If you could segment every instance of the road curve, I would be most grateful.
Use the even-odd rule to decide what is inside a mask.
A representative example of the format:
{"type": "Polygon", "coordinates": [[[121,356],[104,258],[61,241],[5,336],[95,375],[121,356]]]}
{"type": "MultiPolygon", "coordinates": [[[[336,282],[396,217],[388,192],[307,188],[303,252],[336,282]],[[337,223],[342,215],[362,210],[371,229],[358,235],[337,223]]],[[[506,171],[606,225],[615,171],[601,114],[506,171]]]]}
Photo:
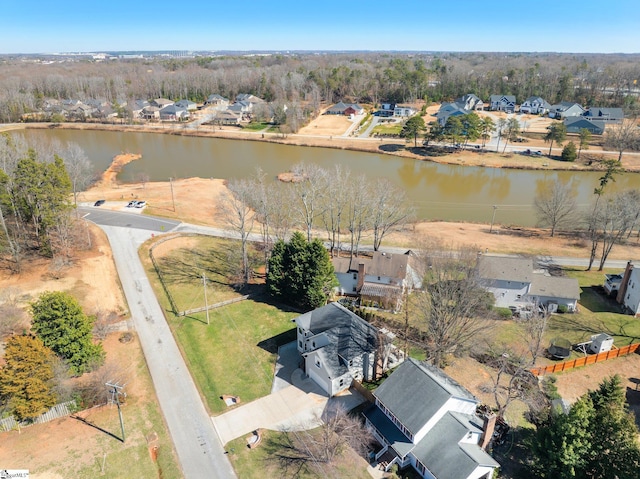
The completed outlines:
{"type": "Polygon", "coordinates": [[[185,479],[199,479],[206,478],[233,479],[237,477],[230,464],[193,380],[176,343],[142,265],[137,252],[141,244],[152,236],[152,231],[115,226],[100,225],[108,237],[119,276],[129,307],[133,323],[138,334],[159,402],[176,450],[185,479]]]}

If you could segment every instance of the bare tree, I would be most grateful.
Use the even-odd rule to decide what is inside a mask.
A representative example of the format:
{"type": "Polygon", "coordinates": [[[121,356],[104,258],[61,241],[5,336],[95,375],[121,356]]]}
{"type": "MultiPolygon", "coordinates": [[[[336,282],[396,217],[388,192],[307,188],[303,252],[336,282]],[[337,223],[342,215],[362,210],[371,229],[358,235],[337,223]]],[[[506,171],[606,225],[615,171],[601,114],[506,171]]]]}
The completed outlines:
{"type": "Polygon", "coordinates": [[[18,290],[14,288],[9,287],[0,292],[0,339],[10,335],[20,333],[28,327],[28,323],[27,316],[23,308],[18,304],[18,290]]]}
{"type": "Polygon", "coordinates": [[[331,181],[329,181],[327,186],[326,205],[322,217],[328,237],[330,253],[333,256],[336,250],[340,251],[340,242],[341,234],[347,212],[349,197],[349,190],[351,186],[351,172],[348,168],[344,168],[340,165],[336,165],[331,175],[331,181]]]}
{"type": "Polygon", "coordinates": [[[577,219],[576,214],[576,193],[571,184],[561,182],[559,179],[551,183],[547,183],[542,185],[534,199],[534,205],[538,218],[539,224],[550,227],[551,231],[550,236],[553,237],[557,229],[568,226],[577,219]]]}
{"type": "Polygon", "coordinates": [[[620,163],[624,152],[630,150],[636,150],[640,149],[640,130],[637,125],[635,119],[628,119],[617,125],[607,126],[605,134],[604,143],[605,148],[614,150],[619,152],[618,161],[620,163]]]}
{"type": "Polygon", "coordinates": [[[316,417],[313,421],[314,424],[321,423],[319,428],[298,432],[286,431],[284,435],[276,440],[277,458],[283,468],[289,471],[289,477],[296,477],[296,474],[291,474],[291,469],[299,471],[309,469],[325,477],[335,477],[335,471],[331,468],[349,446],[363,456],[373,438],[372,434],[365,426],[360,418],[349,414],[343,406],[337,405],[326,409],[321,418],[316,417]]]}
{"type": "Polygon", "coordinates": [[[476,283],[477,249],[445,249],[440,246],[432,245],[422,258],[424,270],[427,271],[423,285],[424,290],[414,293],[418,317],[426,331],[427,342],[425,346],[428,357],[435,366],[440,367],[444,364],[446,355],[461,353],[488,331],[491,325],[490,314],[493,304],[493,296],[476,283]]]}
{"type": "Polygon", "coordinates": [[[232,179],[227,183],[228,192],[223,192],[220,201],[220,212],[224,220],[228,226],[238,233],[241,243],[242,269],[242,273],[244,284],[248,283],[251,277],[251,273],[248,254],[248,240],[254,224],[255,215],[251,207],[252,192],[253,186],[251,182],[245,179],[232,179]]]}
{"type": "Polygon", "coordinates": [[[355,178],[349,190],[349,195],[346,221],[350,236],[350,257],[357,256],[359,251],[359,245],[363,235],[369,224],[371,212],[371,199],[369,195],[369,189],[364,175],[360,175],[355,178]]]}
{"type": "Polygon", "coordinates": [[[311,242],[311,232],[315,222],[323,213],[326,203],[324,200],[327,193],[327,187],[329,180],[326,170],[316,165],[308,165],[302,164],[294,167],[294,172],[303,179],[294,185],[294,190],[296,194],[296,200],[294,208],[300,221],[305,228],[307,233],[307,240],[311,242]]]}
{"type": "Polygon", "coordinates": [[[395,187],[387,179],[378,179],[372,186],[370,190],[371,198],[371,210],[370,226],[373,231],[374,246],[374,251],[378,251],[381,245],[383,238],[389,233],[400,228],[409,221],[413,213],[412,209],[409,205],[404,192],[395,187]]]}
{"type": "Polygon", "coordinates": [[[87,188],[91,183],[94,178],[94,173],[93,166],[87,157],[83,149],[77,144],[73,142],[68,142],[66,149],[62,154],[65,166],[72,184],[72,189],[74,197],[74,203],[77,207],[77,197],[79,192],[87,188]]]}
{"type": "Polygon", "coordinates": [[[597,252],[602,236],[600,230],[601,219],[600,208],[600,201],[605,191],[606,186],[611,182],[615,182],[615,175],[621,172],[619,161],[613,160],[604,160],[605,172],[599,180],[599,186],[593,190],[596,197],[591,213],[587,216],[586,221],[589,237],[591,244],[589,263],[586,271],[590,271],[596,258],[597,252]]]}
{"type": "Polygon", "coordinates": [[[599,231],[602,245],[600,264],[598,270],[602,271],[606,261],[614,245],[620,243],[632,229],[636,222],[640,205],[638,198],[637,192],[633,190],[629,190],[606,197],[604,202],[595,213],[595,218],[596,226],[599,231]]]}

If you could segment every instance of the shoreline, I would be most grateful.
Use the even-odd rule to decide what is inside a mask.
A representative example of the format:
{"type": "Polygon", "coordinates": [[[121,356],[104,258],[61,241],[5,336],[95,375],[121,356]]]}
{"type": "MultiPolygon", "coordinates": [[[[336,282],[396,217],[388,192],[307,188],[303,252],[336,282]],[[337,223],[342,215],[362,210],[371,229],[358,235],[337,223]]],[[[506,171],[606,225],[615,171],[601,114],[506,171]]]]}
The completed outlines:
{"type": "MultiPolygon", "coordinates": [[[[591,165],[579,163],[569,163],[543,156],[538,157],[526,156],[514,153],[503,154],[492,151],[480,151],[464,150],[440,156],[429,156],[411,151],[413,147],[402,139],[359,138],[336,136],[306,135],[240,131],[226,127],[219,129],[208,127],[188,128],[189,124],[135,125],[92,123],[25,123],[0,125],[0,131],[14,131],[32,129],[53,129],[88,130],[140,133],[153,133],[192,137],[258,141],[285,145],[346,150],[381,154],[431,162],[440,164],[521,170],[574,171],[602,171],[596,159],[613,156],[598,150],[587,150],[582,154],[595,160],[591,165]]],[[[627,152],[622,161],[622,171],[629,173],[640,173],[640,158],[627,152]]]]}

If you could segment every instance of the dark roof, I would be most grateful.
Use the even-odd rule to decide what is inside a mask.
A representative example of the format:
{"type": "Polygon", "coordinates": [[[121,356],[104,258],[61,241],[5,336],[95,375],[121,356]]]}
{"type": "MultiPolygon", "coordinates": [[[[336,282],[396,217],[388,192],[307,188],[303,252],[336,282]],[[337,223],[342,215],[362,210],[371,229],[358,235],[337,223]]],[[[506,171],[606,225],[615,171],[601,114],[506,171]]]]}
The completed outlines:
{"type": "Polygon", "coordinates": [[[478,274],[480,278],[485,279],[512,281],[517,281],[527,283],[532,281],[533,273],[533,261],[528,258],[520,258],[496,256],[491,256],[481,255],[478,260],[478,274]]]}
{"type": "Polygon", "coordinates": [[[604,120],[591,119],[587,117],[583,116],[577,116],[573,117],[569,117],[564,120],[564,123],[569,133],[579,133],[580,130],[584,128],[595,134],[601,134],[605,131],[606,124],[604,120]]]}
{"type": "Polygon", "coordinates": [[[293,319],[300,328],[310,331],[314,336],[324,332],[329,340],[329,344],[316,350],[322,357],[326,366],[332,377],[337,377],[347,373],[346,363],[351,359],[375,351],[377,346],[378,330],[370,324],[338,303],[334,302],[293,319]]]}
{"type": "Polygon", "coordinates": [[[500,102],[503,100],[514,104],[516,103],[516,97],[513,95],[491,95],[490,97],[490,101],[491,103],[500,102]]]}
{"type": "Polygon", "coordinates": [[[590,107],[583,115],[583,116],[595,119],[605,119],[610,121],[615,120],[624,120],[624,113],[622,108],[610,108],[590,107]]]}
{"type": "Polygon", "coordinates": [[[416,446],[413,453],[429,470],[438,479],[455,479],[466,478],[479,466],[499,467],[499,464],[476,444],[468,443],[460,443],[470,431],[480,432],[482,430],[476,423],[475,417],[457,413],[447,412],[416,446]]]}
{"type": "Polygon", "coordinates": [[[374,393],[375,397],[397,417],[400,422],[414,435],[434,416],[451,397],[457,397],[477,402],[476,398],[467,390],[439,369],[413,359],[409,358],[400,365],[374,393]]]}
{"type": "Polygon", "coordinates": [[[367,418],[389,443],[396,453],[401,457],[405,457],[414,447],[414,445],[402,432],[384,413],[384,412],[375,405],[373,405],[362,414],[367,418]]]}

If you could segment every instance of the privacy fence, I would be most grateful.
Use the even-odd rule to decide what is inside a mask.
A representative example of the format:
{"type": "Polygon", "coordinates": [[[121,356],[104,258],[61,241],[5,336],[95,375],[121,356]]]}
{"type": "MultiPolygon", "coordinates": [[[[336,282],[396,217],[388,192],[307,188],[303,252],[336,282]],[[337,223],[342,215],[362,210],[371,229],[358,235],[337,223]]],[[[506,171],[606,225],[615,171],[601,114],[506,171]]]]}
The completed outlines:
{"type": "Polygon", "coordinates": [[[73,400],[62,403],[60,403],[54,406],[49,410],[31,421],[19,422],[12,416],[0,420],[0,431],[8,431],[33,424],[45,423],[55,419],[67,416],[73,413],[76,409],[76,402],[73,400]]]}
{"type": "Polygon", "coordinates": [[[579,367],[604,361],[637,352],[639,353],[640,343],[636,343],[630,345],[610,350],[610,351],[592,355],[588,355],[578,359],[566,361],[543,367],[539,367],[531,369],[531,373],[536,376],[539,376],[564,371],[579,367]]]}

